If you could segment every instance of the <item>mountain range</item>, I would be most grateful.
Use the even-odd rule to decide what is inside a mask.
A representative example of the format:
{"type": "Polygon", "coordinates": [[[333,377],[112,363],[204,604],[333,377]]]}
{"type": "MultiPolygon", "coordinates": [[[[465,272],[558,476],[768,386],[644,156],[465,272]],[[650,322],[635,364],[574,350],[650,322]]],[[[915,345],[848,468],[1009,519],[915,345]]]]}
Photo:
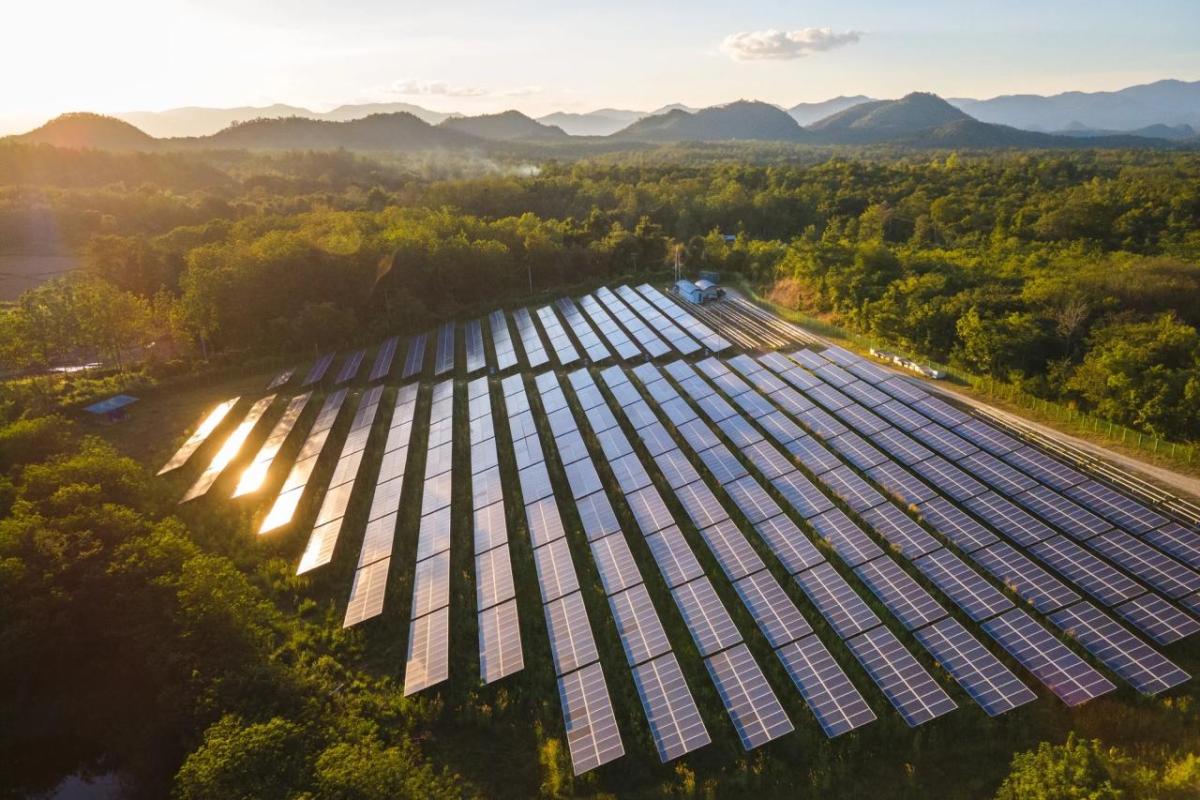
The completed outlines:
{"type": "Polygon", "coordinates": [[[66,114],[26,134],[10,138],[65,147],[134,150],[253,149],[333,149],[409,152],[418,150],[572,145],[581,148],[676,142],[756,141],[807,143],[822,145],[890,145],[917,148],[1043,148],[1200,146],[1200,137],[1185,123],[1144,128],[1139,136],[1111,130],[1090,130],[1075,122],[1065,134],[1053,134],[982,121],[934,94],[916,92],[894,101],[846,97],[787,111],[769,103],[745,100],[702,109],[670,108],[637,118],[608,135],[573,136],[561,126],[547,124],[514,110],[478,116],[445,116],[435,123],[403,109],[342,120],[312,118],[298,115],[250,119],[204,136],[155,138],[125,120],[86,113],[66,114]],[[805,126],[796,117],[809,119],[824,114],[805,126]]]}

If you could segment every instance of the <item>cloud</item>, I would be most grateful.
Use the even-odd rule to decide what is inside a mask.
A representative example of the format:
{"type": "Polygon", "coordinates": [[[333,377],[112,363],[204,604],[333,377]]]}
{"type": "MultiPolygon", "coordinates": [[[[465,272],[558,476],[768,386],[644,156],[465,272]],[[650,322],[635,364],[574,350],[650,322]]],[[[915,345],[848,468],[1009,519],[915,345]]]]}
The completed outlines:
{"type": "Polygon", "coordinates": [[[794,60],[816,53],[858,42],[862,35],[859,31],[834,32],[831,28],[808,27],[791,31],[782,31],[771,29],[760,31],[734,33],[726,37],[721,44],[721,50],[736,61],[769,60],[794,60]]]}
{"type": "Polygon", "coordinates": [[[475,87],[453,85],[443,81],[421,81],[409,79],[395,82],[388,88],[391,93],[404,96],[428,96],[475,97],[487,96],[491,93],[486,89],[475,87]]]}
{"type": "Polygon", "coordinates": [[[541,86],[534,85],[528,86],[517,87],[497,92],[498,95],[509,97],[518,97],[529,96],[543,93],[545,89],[541,86]]]}

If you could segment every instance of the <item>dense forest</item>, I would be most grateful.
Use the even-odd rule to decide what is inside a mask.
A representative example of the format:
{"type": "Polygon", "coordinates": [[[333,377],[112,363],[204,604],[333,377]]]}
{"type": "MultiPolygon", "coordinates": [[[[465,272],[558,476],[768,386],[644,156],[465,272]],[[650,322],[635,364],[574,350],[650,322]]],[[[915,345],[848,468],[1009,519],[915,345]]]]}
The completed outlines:
{"type": "MultiPolygon", "coordinates": [[[[1190,442],[1200,438],[1200,155],[1185,152],[921,153],[744,145],[684,146],[602,155],[584,161],[422,156],[377,158],[341,153],[116,154],[0,144],[0,248],[13,253],[76,251],[85,267],[29,290],[0,315],[0,644],[0,798],[49,790],[65,775],[121,773],[134,796],[196,798],[369,798],[588,794],[626,789],[571,778],[559,740],[528,721],[545,717],[544,697],[459,694],[448,716],[435,700],[401,699],[398,684],[365,657],[362,634],[342,631],[332,605],[315,603],[281,551],[264,553],[248,532],[246,515],[213,507],[181,515],[146,468],[72,422],[74,405],[115,390],[223,368],[421,330],[441,320],[627,276],[660,273],[678,251],[690,270],[713,268],[735,274],[779,304],[913,354],[1004,381],[1148,432],[1190,442]],[[530,775],[470,762],[488,741],[523,735],[535,738],[530,775]],[[46,368],[96,361],[103,366],[79,377],[49,376],[46,368]],[[458,735],[480,749],[455,753],[458,735]]],[[[971,717],[928,734],[881,726],[848,752],[814,739],[768,758],[751,755],[635,774],[646,797],[737,794],[829,796],[832,785],[876,794],[883,769],[910,778],[895,794],[1017,797],[1184,798],[1200,791],[1195,685],[1176,698],[1099,702],[1075,717],[1038,710],[1006,726],[971,717]]]]}

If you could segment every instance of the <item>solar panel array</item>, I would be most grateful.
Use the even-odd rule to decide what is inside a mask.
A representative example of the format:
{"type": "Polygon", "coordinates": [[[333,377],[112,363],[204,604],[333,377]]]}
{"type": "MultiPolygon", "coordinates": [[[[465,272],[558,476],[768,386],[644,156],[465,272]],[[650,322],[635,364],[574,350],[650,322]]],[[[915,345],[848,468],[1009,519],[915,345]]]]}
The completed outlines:
{"type": "Polygon", "coordinates": [[[622,360],[632,360],[641,355],[642,351],[621,328],[609,312],[590,294],[580,299],[579,304],[603,337],[622,360]]]}
{"type": "Polygon", "coordinates": [[[488,324],[491,335],[496,361],[497,371],[504,372],[518,364],[515,348],[504,311],[499,309],[489,313],[488,324]]]}
{"type": "MultiPolygon", "coordinates": [[[[954,709],[955,704],[919,664],[892,636],[856,593],[824,560],[809,559],[795,575],[797,582],[847,644],[907,722],[914,726],[954,709]],[[876,664],[876,658],[864,659],[867,651],[877,647],[896,663],[897,673],[876,664]],[[896,682],[898,673],[911,682],[916,691],[901,691],[896,682]]],[[[771,484],[851,568],[878,559],[887,559],[880,547],[797,470],[793,469],[760,485],[753,476],[724,481],[723,486],[750,523],[764,516],[784,516],[781,508],[771,500],[764,487],[771,484]],[[746,486],[757,485],[759,499],[748,508],[746,486]]],[[[735,407],[759,407],[750,398],[761,397],[759,391],[712,357],[693,367],[685,362],[673,362],[665,368],[707,417],[728,433],[732,419],[749,426],[749,419],[724,408],[730,404],[714,403],[715,391],[699,377],[702,372],[720,391],[730,396],[735,407]]],[[[888,607],[903,621],[905,609],[894,603],[888,607]]],[[[785,426],[773,426],[772,434],[786,437],[785,426]]],[[[877,585],[883,587],[883,575],[879,572],[877,585]]],[[[720,482],[723,478],[715,471],[711,474],[720,482]]],[[[786,386],[776,391],[791,391],[786,386]]]]}
{"type": "Polygon", "coordinates": [[[543,306],[536,311],[558,362],[563,366],[568,366],[575,363],[579,360],[579,355],[567,332],[555,314],[552,306],[543,306]]]}
{"type": "Polygon", "coordinates": [[[340,368],[335,381],[335,385],[341,385],[349,382],[355,378],[360,370],[366,353],[366,349],[360,349],[347,355],[340,368]]]}
{"type": "Polygon", "coordinates": [[[595,292],[595,296],[637,343],[649,358],[657,358],[671,352],[671,348],[643,321],[634,312],[623,300],[605,286],[595,292]]]}
{"type": "Polygon", "coordinates": [[[708,326],[698,320],[678,304],[672,301],[657,289],[649,284],[641,284],[636,289],[659,310],[710,352],[719,353],[731,347],[731,343],[708,326]]]}
{"type": "Polygon", "coordinates": [[[302,446],[291,469],[271,507],[260,525],[259,534],[264,534],[287,524],[291,521],[306,489],[309,479],[314,471],[347,395],[347,389],[339,389],[327,396],[302,446]]]}
{"type": "Polygon", "coordinates": [[[507,520],[497,452],[488,379],[483,376],[468,383],[468,412],[470,433],[473,507],[472,511],[476,573],[480,671],[483,682],[490,683],[521,670],[524,664],[518,612],[508,540],[507,520]]]}
{"type": "Polygon", "coordinates": [[[601,488],[592,457],[585,448],[576,448],[575,441],[580,439],[579,429],[567,406],[565,395],[554,373],[548,372],[538,376],[537,382],[544,409],[554,409],[549,419],[565,413],[554,431],[554,441],[589,541],[589,546],[610,606],[660,758],[665,763],[709,743],[710,739],[659,618],[625,538],[615,521],[615,515],[608,497],[601,488]]]}
{"type": "Polygon", "coordinates": [[[455,334],[456,324],[451,321],[440,326],[437,332],[437,342],[434,367],[434,377],[445,375],[454,369],[455,359],[455,334]]]}
{"type": "Polygon", "coordinates": [[[620,757],[624,750],[567,540],[564,526],[549,478],[537,428],[521,420],[523,415],[532,418],[522,376],[515,373],[502,381],[514,452],[518,453],[518,470],[529,531],[556,672],[573,769],[577,775],[620,757]]]}
{"type": "Polygon", "coordinates": [[[268,384],[265,391],[272,392],[288,384],[293,378],[296,371],[296,367],[292,367],[284,370],[277,374],[268,384]]]}
{"type": "Polygon", "coordinates": [[[368,519],[344,620],[344,627],[356,624],[382,614],[387,581],[390,571],[392,553],[407,462],[419,387],[416,383],[403,386],[398,390],[367,515],[368,519]]]}
{"type": "MultiPolygon", "coordinates": [[[[1078,600],[1078,595],[1023,554],[993,534],[996,530],[1052,569],[1111,607],[1128,607],[1121,616],[1150,635],[1171,641],[1200,627],[1187,615],[1108,563],[1101,555],[1171,597],[1191,596],[1200,588],[1200,574],[1141,540],[1115,528],[1099,514],[1037,482],[1037,477],[1050,476],[1056,487],[1070,489],[1085,481],[1058,468],[1045,457],[1024,452],[1018,459],[999,460],[1017,451],[1017,441],[895,377],[883,378],[868,371],[862,374],[894,398],[887,417],[922,442],[920,448],[935,451],[927,455],[905,444],[906,435],[895,428],[870,427],[840,411],[859,431],[905,462],[873,466],[867,474],[909,502],[923,498],[917,508],[932,527],[964,551],[969,558],[1040,611],[1054,611],[1078,600]],[[966,511],[950,503],[947,497],[966,506],[966,511]],[[1072,542],[1071,537],[1084,541],[1086,547],[1072,542]],[[1020,505],[1007,500],[1003,495],[1013,496],[1020,505]],[[1146,598],[1132,606],[1133,598],[1146,598]]],[[[983,576],[947,551],[936,551],[915,562],[933,582],[977,622],[1003,613],[1012,605],[983,576]]],[[[1125,515],[1149,526],[1165,518],[1131,501],[1121,503],[1119,494],[1091,486],[1076,493],[1077,499],[1094,502],[1112,516],[1125,515]]],[[[837,402],[811,384],[812,379],[841,383],[851,372],[839,376],[813,356],[801,355],[793,360],[810,365],[814,371],[793,380],[810,399],[831,409],[837,402]]],[[[1092,638],[1080,642],[1102,662],[1112,657],[1092,638]]],[[[759,360],[784,375],[799,369],[773,358],[759,360]]],[[[1138,688],[1154,688],[1157,684],[1143,680],[1138,688]]],[[[855,355],[842,356],[853,368],[855,355]]]]}
{"type": "Polygon", "coordinates": [[[317,384],[323,379],[334,359],[336,353],[331,352],[322,355],[316,360],[305,377],[302,383],[302,388],[317,384]]]}
{"type": "Polygon", "coordinates": [[[616,293],[630,307],[679,353],[686,355],[694,353],[700,349],[700,345],[671,320],[630,287],[624,285],[617,288],[616,293]]]}
{"type": "Polygon", "coordinates": [[[544,346],[540,335],[527,309],[522,308],[514,311],[512,315],[525,353],[527,365],[530,369],[535,369],[548,363],[549,357],[544,346]]]}
{"type": "Polygon", "coordinates": [[[238,455],[246,440],[273,403],[276,396],[272,394],[259,399],[252,406],[246,416],[226,439],[205,469],[181,499],[181,504],[205,495],[226,468],[238,455]]]}
{"type": "Polygon", "coordinates": [[[465,325],[464,330],[466,361],[466,372],[468,376],[485,369],[487,365],[482,332],[482,319],[469,320],[465,325]]]}
{"type": "Polygon", "coordinates": [[[555,304],[566,323],[566,327],[573,331],[589,360],[593,362],[598,362],[608,358],[611,354],[598,335],[580,312],[574,301],[569,298],[564,297],[558,299],[555,304]]]}
{"type": "Polygon", "coordinates": [[[450,379],[434,384],[431,398],[425,474],[418,534],[411,609],[411,623],[405,671],[404,695],[408,696],[448,679],[450,552],[452,516],[451,502],[454,402],[455,382],[450,379]]]}
{"type": "MultiPolygon", "coordinates": [[[[826,735],[837,736],[876,718],[859,693],[825,649],[806,620],[704,482],[697,477],[676,491],[702,538],[809,705],[826,735]]],[[[706,576],[679,569],[679,564],[694,560],[680,536],[676,554],[669,545],[677,535],[663,532],[652,545],[670,585],[672,573],[681,580],[672,590],[703,654],[715,652],[708,643],[718,642],[718,648],[732,648],[719,664],[711,658],[706,662],[747,749],[793,730],[791,724],[767,686],[748,653],[733,652],[745,646],[730,622],[716,626],[711,614],[697,615],[697,597],[716,597],[706,576]],[[757,689],[749,693],[757,709],[752,715],[740,708],[729,670],[735,667],[746,672],[739,681],[757,689]]],[[[754,510],[756,532],[785,565],[802,567],[824,560],[772,500],[730,474],[736,503],[754,510]]],[[[647,364],[633,370],[652,398],[661,406],[683,400],[656,367],[647,364]]],[[[629,413],[637,405],[621,399],[631,385],[626,374],[616,367],[601,373],[622,412],[632,420],[639,415],[629,413]]],[[[675,463],[685,459],[681,449],[674,447],[651,456],[664,475],[679,471],[675,463]]],[[[655,438],[663,425],[651,415],[637,430],[644,443],[655,438]]],[[[688,408],[689,420],[699,422],[694,412],[688,408]]],[[[722,608],[721,619],[729,620],[722,608]]]]}
{"type": "Polygon", "coordinates": [[[234,397],[221,403],[205,415],[198,424],[195,431],[189,437],[156,474],[161,476],[181,467],[190,460],[191,456],[201,447],[212,433],[221,423],[237,403],[240,397],[234,397]]]}
{"type": "Polygon", "coordinates": [[[403,381],[420,375],[424,367],[424,359],[428,344],[428,333],[422,333],[410,340],[407,350],[401,376],[403,381]]]}
{"type": "Polygon", "coordinates": [[[244,470],[232,495],[234,498],[255,492],[262,486],[271,467],[284,443],[304,411],[312,395],[310,391],[291,398],[283,413],[251,462],[250,466],[244,470]]]}
{"type": "Polygon", "coordinates": [[[399,336],[393,336],[382,343],[378,350],[368,377],[369,383],[384,379],[390,374],[399,342],[399,336]]]}
{"type": "Polygon", "coordinates": [[[301,557],[297,574],[302,574],[330,562],[343,525],[355,484],[365,453],[367,444],[382,397],[383,386],[376,386],[366,390],[363,394],[342,447],[338,461],[333,471],[305,549],[301,557]]]}

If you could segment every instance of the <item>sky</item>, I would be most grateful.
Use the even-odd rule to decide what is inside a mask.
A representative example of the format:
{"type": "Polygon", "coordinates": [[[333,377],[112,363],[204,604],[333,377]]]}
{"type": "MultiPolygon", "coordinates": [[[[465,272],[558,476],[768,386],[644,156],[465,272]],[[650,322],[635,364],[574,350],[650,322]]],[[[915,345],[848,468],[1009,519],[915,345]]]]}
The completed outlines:
{"type": "Polygon", "coordinates": [[[555,2],[348,0],[55,0],[9,0],[0,16],[0,118],[40,121],[67,110],[115,112],[195,105],[224,107],[282,102],[324,111],[342,103],[404,101],[436,110],[473,114],[516,108],[535,116],[557,110],[586,111],[602,107],[650,110],[675,101],[700,107],[747,97],[787,106],[846,94],[887,98],[922,89],[948,97],[989,97],[1001,94],[1108,90],[1164,78],[1200,80],[1200,0],[1058,1],[895,0],[664,2],[622,0],[555,2]]]}

